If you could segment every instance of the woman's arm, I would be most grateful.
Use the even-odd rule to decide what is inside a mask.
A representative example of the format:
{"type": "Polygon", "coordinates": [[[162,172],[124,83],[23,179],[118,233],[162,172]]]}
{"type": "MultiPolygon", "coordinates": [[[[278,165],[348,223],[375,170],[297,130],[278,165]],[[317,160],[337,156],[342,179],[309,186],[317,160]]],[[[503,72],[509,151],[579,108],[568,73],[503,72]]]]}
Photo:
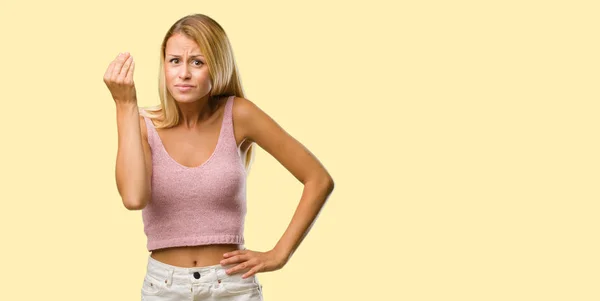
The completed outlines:
{"type": "Polygon", "coordinates": [[[224,254],[224,258],[230,258],[239,254],[238,258],[222,261],[226,264],[238,262],[245,259],[249,263],[244,263],[233,268],[229,272],[234,273],[243,269],[252,268],[243,276],[248,277],[254,272],[263,271],[265,265],[272,269],[279,268],[288,261],[310,230],[326,201],[334,188],[334,182],[331,176],[315,156],[299,142],[282,129],[276,122],[253,103],[247,99],[235,97],[234,118],[240,125],[246,139],[255,142],[270,154],[304,185],[303,192],[296,210],[286,230],[269,255],[248,255],[249,252],[240,250],[224,254]],[[252,256],[265,257],[259,261],[272,261],[271,256],[276,258],[275,263],[261,263],[257,260],[250,259],[252,256]]]}
{"type": "Polygon", "coordinates": [[[284,258],[284,262],[288,261],[308,233],[312,227],[325,202],[334,189],[334,183],[332,178],[328,174],[320,176],[313,176],[304,183],[304,189],[297,208],[288,227],[276,245],[273,249],[275,253],[284,258]]]}
{"type": "Polygon", "coordinates": [[[150,182],[152,169],[151,168],[151,154],[147,140],[143,134],[142,127],[145,128],[144,118],[139,115],[138,105],[133,104],[117,105],[118,149],[116,163],[116,181],[118,190],[122,198],[124,206],[130,210],[139,210],[144,208],[147,204],[151,195],[150,182]]]}
{"type": "Polygon", "coordinates": [[[151,155],[147,141],[141,134],[141,128],[145,128],[144,118],[140,116],[133,77],[135,66],[134,58],[126,51],[118,55],[109,65],[104,75],[104,81],[110,91],[116,106],[118,135],[118,148],[115,173],[117,188],[126,208],[132,210],[141,209],[145,207],[151,195],[150,185],[151,173],[151,155]]]}

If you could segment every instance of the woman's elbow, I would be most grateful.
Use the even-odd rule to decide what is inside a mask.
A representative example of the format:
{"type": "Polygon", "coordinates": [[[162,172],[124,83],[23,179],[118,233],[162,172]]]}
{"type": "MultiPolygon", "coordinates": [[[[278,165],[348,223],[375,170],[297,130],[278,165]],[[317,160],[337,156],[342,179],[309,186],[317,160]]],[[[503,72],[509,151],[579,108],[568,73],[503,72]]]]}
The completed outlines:
{"type": "Polygon", "coordinates": [[[141,210],[145,208],[148,202],[143,198],[123,198],[123,203],[126,209],[131,210],[141,210]]]}

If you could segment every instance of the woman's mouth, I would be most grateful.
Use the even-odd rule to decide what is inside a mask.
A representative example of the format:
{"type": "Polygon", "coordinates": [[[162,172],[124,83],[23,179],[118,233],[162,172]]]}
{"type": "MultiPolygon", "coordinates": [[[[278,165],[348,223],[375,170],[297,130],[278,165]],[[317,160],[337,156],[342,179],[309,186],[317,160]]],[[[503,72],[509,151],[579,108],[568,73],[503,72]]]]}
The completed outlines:
{"type": "Polygon", "coordinates": [[[193,87],[194,86],[189,86],[184,85],[180,86],[175,86],[179,91],[183,92],[190,91],[193,87]]]}

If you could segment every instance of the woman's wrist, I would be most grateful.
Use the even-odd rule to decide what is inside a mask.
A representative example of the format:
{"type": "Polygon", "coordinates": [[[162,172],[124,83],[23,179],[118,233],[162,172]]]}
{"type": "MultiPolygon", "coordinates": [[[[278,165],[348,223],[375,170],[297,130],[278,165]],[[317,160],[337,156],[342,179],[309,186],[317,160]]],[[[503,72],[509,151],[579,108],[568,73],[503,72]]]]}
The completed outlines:
{"type": "Polygon", "coordinates": [[[282,266],[286,264],[289,259],[291,252],[281,247],[276,246],[276,247],[271,250],[274,256],[281,265],[282,266]]]}

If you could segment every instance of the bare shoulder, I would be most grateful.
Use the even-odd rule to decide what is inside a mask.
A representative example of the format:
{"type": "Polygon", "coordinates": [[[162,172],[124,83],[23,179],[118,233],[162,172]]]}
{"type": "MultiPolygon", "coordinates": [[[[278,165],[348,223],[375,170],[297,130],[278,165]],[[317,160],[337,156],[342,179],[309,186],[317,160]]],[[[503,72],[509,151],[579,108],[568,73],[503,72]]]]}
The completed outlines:
{"type": "Polygon", "coordinates": [[[233,109],[233,115],[234,121],[240,125],[240,130],[244,132],[245,138],[257,143],[260,147],[270,154],[298,179],[301,183],[306,183],[313,180],[321,183],[332,183],[331,177],[316,157],[300,142],[292,136],[285,130],[270,116],[261,109],[253,102],[245,98],[235,97],[233,109]]]}
{"type": "Polygon", "coordinates": [[[248,139],[254,143],[256,137],[251,136],[252,131],[251,130],[253,125],[255,125],[256,121],[260,119],[265,117],[269,118],[267,114],[258,107],[255,103],[248,99],[241,97],[236,96],[234,99],[232,109],[232,117],[234,121],[234,125],[237,131],[239,131],[243,139],[248,139]]]}
{"type": "Polygon", "coordinates": [[[251,112],[256,106],[253,102],[245,98],[236,96],[235,95],[232,108],[234,117],[241,117],[243,118],[249,114],[251,114],[251,112]]]}

